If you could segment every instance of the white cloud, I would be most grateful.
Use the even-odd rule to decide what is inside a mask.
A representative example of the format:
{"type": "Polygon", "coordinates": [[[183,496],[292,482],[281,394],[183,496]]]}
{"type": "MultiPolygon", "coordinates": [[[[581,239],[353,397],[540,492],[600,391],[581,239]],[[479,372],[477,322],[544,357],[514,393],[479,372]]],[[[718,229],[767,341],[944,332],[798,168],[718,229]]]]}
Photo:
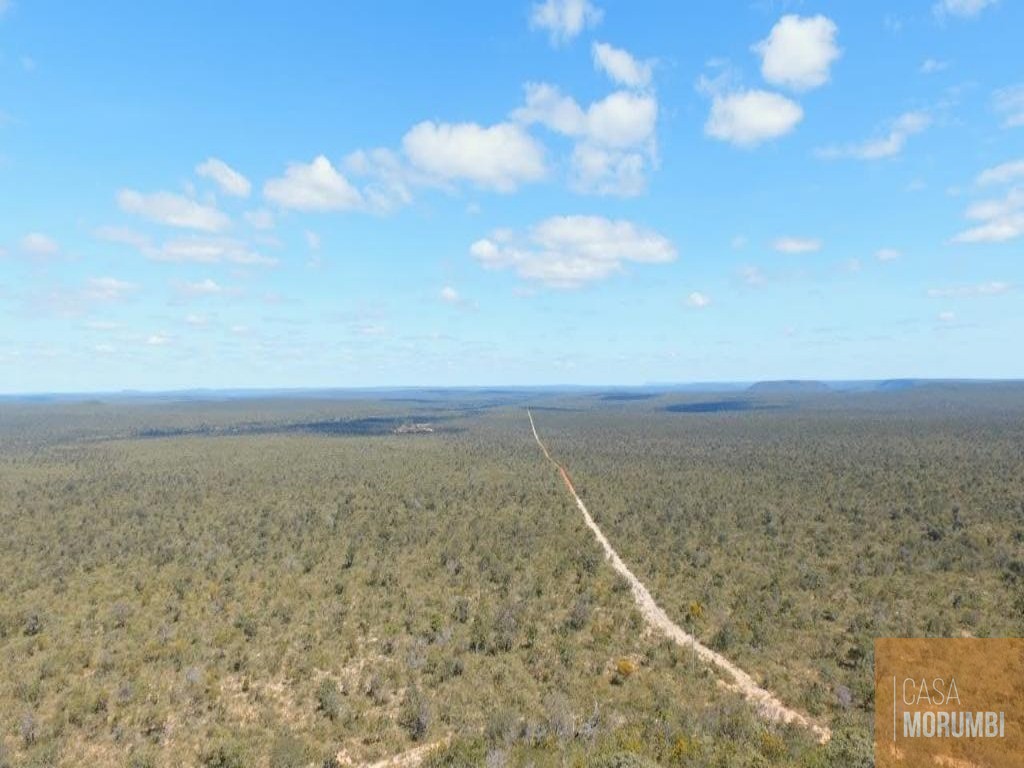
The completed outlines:
{"type": "Polygon", "coordinates": [[[556,86],[543,83],[529,83],[525,86],[526,104],[512,113],[515,119],[526,124],[539,123],[558,133],[607,147],[622,148],[639,146],[652,140],[658,113],[658,103],[651,94],[640,94],[622,90],[613,92],[606,97],[593,103],[584,112],[573,98],[563,95],[556,86]]]}
{"type": "Polygon", "coordinates": [[[820,250],[823,244],[820,239],[784,236],[779,238],[774,241],[773,246],[774,250],[782,253],[793,254],[799,254],[816,252],[820,250]]]}
{"type": "Polygon", "coordinates": [[[247,223],[253,228],[259,230],[268,230],[273,228],[275,224],[274,216],[268,209],[258,209],[245,212],[243,216],[247,223]]]}
{"type": "Polygon", "coordinates": [[[1019,84],[996,90],[993,94],[993,107],[1003,118],[1002,126],[1006,128],[1024,127],[1024,84],[1019,84]]]}
{"type": "Polygon", "coordinates": [[[576,191],[601,195],[615,195],[623,197],[637,196],[643,192],[646,187],[646,159],[642,153],[608,149],[586,143],[576,145],[572,157],[572,170],[571,185],[576,191]]]}
{"type": "Polygon", "coordinates": [[[879,261],[885,262],[897,260],[903,255],[899,250],[892,248],[880,248],[875,253],[875,258],[879,261]]]}
{"type": "Polygon", "coordinates": [[[215,207],[204,205],[178,194],[167,192],[144,194],[132,189],[122,189],[117,196],[118,204],[122,210],[165,225],[211,232],[223,231],[229,227],[230,221],[226,215],[215,207]]]}
{"type": "Polygon", "coordinates": [[[469,252],[485,267],[491,269],[512,268],[522,279],[535,280],[555,288],[573,288],[589,282],[606,278],[622,270],[627,263],[666,263],[676,259],[677,253],[671,241],[659,234],[624,220],[613,220],[596,216],[561,216],[547,219],[535,225],[522,238],[504,229],[472,244],[469,252]]]}
{"type": "Polygon", "coordinates": [[[540,123],[561,134],[569,136],[580,136],[586,132],[586,115],[575,100],[571,97],[563,95],[557,87],[546,83],[527,83],[524,87],[526,95],[526,104],[513,112],[514,119],[525,124],[540,123]]]}
{"type": "Polygon", "coordinates": [[[345,169],[354,175],[369,177],[370,181],[362,190],[370,208],[379,212],[387,212],[412,202],[412,186],[416,184],[427,184],[434,183],[430,178],[413,170],[397,153],[385,148],[377,148],[369,150],[358,150],[349,154],[344,161],[345,169]]]}
{"type": "Polygon", "coordinates": [[[206,315],[190,313],[184,317],[184,322],[188,325],[195,327],[205,327],[208,323],[208,319],[206,315]]]}
{"type": "Polygon", "coordinates": [[[546,0],[541,3],[535,3],[532,8],[530,18],[531,27],[547,30],[552,44],[557,45],[575,38],[583,29],[596,26],[602,20],[603,12],[587,0],[546,0]]]}
{"type": "Polygon", "coordinates": [[[135,284],[108,276],[106,277],[94,277],[87,280],[83,295],[86,299],[94,301],[114,301],[119,300],[134,292],[138,288],[135,284]]]}
{"type": "Polygon", "coordinates": [[[277,259],[265,256],[249,249],[245,243],[227,238],[205,238],[197,237],[168,241],[158,248],[147,248],[142,251],[147,257],[154,261],[181,263],[200,263],[205,264],[228,263],[244,266],[273,266],[279,263],[277,259]]]}
{"type": "Polygon", "coordinates": [[[1014,287],[1008,283],[1000,281],[991,281],[982,284],[957,286],[942,288],[932,288],[927,291],[928,296],[934,298],[972,298],[1005,295],[1014,287]]]}
{"type": "Polygon", "coordinates": [[[333,211],[348,210],[360,207],[363,202],[362,195],[331,163],[324,155],[318,155],[310,164],[292,163],[287,166],[284,176],[269,180],[264,184],[263,191],[265,198],[283,208],[304,211],[333,211]]]}
{"type": "Polygon", "coordinates": [[[753,147],[767,140],[778,138],[792,131],[803,118],[803,110],[798,104],[779,94],[760,90],[747,90],[714,96],[710,113],[704,128],[706,135],[719,140],[726,141],[742,147],[753,147]]]}
{"type": "Polygon", "coordinates": [[[171,338],[167,335],[163,333],[157,333],[148,336],[146,339],[145,344],[149,346],[165,346],[171,342],[171,338]]]}
{"type": "Polygon", "coordinates": [[[248,197],[251,191],[251,183],[247,178],[218,158],[210,158],[197,166],[195,171],[198,176],[209,179],[215,182],[223,192],[229,195],[243,198],[248,197]]]}
{"type": "Polygon", "coordinates": [[[963,17],[973,17],[977,15],[986,8],[995,5],[999,0],[940,0],[933,5],[933,12],[938,16],[942,17],[948,15],[963,17]]]}
{"type": "Polygon", "coordinates": [[[951,311],[942,311],[937,315],[937,319],[941,322],[946,323],[950,323],[956,321],[956,314],[951,311]]]}
{"type": "Polygon", "coordinates": [[[926,58],[919,67],[919,72],[923,74],[931,74],[939,72],[948,68],[950,62],[935,59],[933,58],[926,58]]]}
{"type": "Polygon", "coordinates": [[[52,238],[45,234],[37,232],[31,232],[22,237],[20,244],[21,249],[25,252],[37,256],[49,256],[57,254],[60,249],[58,243],[52,238]]]}
{"type": "Polygon", "coordinates": [[[558,133],[576,141],[571,159],[571,187],[580,192],[607,195],[633,196],[641,193],[646,186],[646,168],[655,162],[655,130],[659,106],[653,95],[619,90],[593,103],[584,111],[575,100],[562,94],[557,87],[544,83],[528,83],[525,87],[525,105],[512,113],[513,118],[525,124],[539,123],[558,133]]]}
{"type": "Polygon", "coordinates": [[[689,306],[696,309],[702,309],[710,306],[712,302],[709,296],[703,293],[696,291],[689,293],[687,300],[688,307],[689,306]]]}
{"type": "Polygon", "coordinates": [[[322,244],[320,236],[314,232],[307,229],[304,234],[307,245],[310,250],[316,251],[320,249],[322,244]]]}
{"type": "Polygon", "coordinates": [[[514,191],[519,184],[542,179],[546,172],[543,147],[518,126],[510,123],[500,123],[486,128],[474,123],[452,124],[424,121],[413,127],[403,138],[403,147],[406,154],[417,169],[442,181],[467,180],[479,186],[503,192],[514,191]]]}
{"type": "Polygon", "coordinates": [[[616,91],[588,108],[585,135],[589,140],[606,146],[621,148],[635,146],[649,140],[653,134],[657,118],[658,108],[657,102],[652,96],[632,93],[625,91],[616,91]]]}
{"type": "Polygon", "coordinates": [[[747,244],[748,240],[746,236],[740,234],[733,237],[730,242],[731,247],[736,250],[740,250],[744,248],[747,244]]]}
{"type": "Polygon", "coordinates": [[[976,184],[982,186],[1008,183],[1024,177],[1024,159],[1011,161],[983,170],[976,178],[976,184]]]}
{"type": "Polygon", "coordinates": [[[850,144],[824,147],[815,151],[819,157],[830,159],[839,158],[851,158],[867,160],[881,159],[897,155],[903,150],[909,137],[922,132],[931,124],[931,118],[926,114],[920,111],[904,113],[894,120],[885,136],[850,144]]]}
{"type": "Polygon", "coordinates": [[[835,23],[825,16],[803,17],[790,14],[782,17],[771,30],[767,38],[754,45],[752,49],[762,57],[761,74],[767,82],[800,91],[807,90],[821,86],[829,80],[831,64],[842,54],[835,41],[838,29],[835,23]]]}
{"type": "Polygon", "coordinates": [[[592,47],[592,54],[595,66],[606,73],[614,82],[632,88],[647,88],[651,82],[653,66],[651,61],[639,61],[628,52],[614,47],[607,43],[595,42],[592,47]]]}
{"type": "Polygon", "coordinates": [[[983,223],[963,231],[954,236],[953,243],[997,243],[1012,240],[1024,235],[1024,189],[1014,187],[1009,190],[1004,198],[984,200],[973,204],[966,210],[966,217],[983,223]]]}

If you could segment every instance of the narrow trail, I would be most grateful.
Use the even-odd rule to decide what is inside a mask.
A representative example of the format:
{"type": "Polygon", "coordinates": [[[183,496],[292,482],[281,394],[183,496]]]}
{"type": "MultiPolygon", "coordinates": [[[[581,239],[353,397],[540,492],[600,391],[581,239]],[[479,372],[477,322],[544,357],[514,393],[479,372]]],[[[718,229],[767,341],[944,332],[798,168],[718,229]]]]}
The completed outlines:
{"type": "Polygon", "coordinates": [[[539,436],[531,412],[527,409],[533,435],[544,456],[558,471],[588,526],[604,550],[607,558],[616,571],[627,580],[638,608],[649,625],[667,636],[679,646],[690,648],[703,661],[726,673],[732,682],[725,681],[725,685],[755,704],[757,711],[766,719],[799,725],[812,731],[820,743],[827,743],[831,737],[831,730],[812,721],[807,715],[788,707],[772,693],[758,685],[752,677],[722,655],[704,645],[671,620],[665,611],[657,604],[647,588],[632,572],[619,556],[592,517],[577,493],[565,469],[551,455],[539,436]]]}
{"type": "Polygon", "coordinates": [[[366,764],[365,768],[411,768],[417,766],[437,750],[446,746],[450,739],[447,737],[438,741],[421,745],[371,764],[366,764]]]}

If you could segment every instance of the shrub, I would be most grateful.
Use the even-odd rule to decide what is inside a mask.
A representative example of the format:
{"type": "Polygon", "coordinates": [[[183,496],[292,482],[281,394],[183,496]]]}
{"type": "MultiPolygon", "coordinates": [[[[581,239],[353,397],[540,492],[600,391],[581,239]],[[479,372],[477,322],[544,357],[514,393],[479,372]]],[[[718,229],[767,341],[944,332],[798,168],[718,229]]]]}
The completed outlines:
{"type": "Polygon", "coordinates": [[[613,684],[622,684],[636,672],[636,665],[630,658],[623,657],[618,659],[615,665],[615,670],[612,679],[613,684]]]}
{"type": "Polygon", "coordinates": [[[210,746],[203,751],[201,757],[201,765],[205,768],[247,768],[246,756],[240,744],[232,739],[228,739],[210,746]]]}
{"type": "Polygon", "coordinates": [[[430,725],[431,715],[429,704],[426,699],[417,688],[413,687],[406,693],[399,716],[399,723],[408,733],[412,740],[419,741],[425,736],[430,725]]]}
{"type": "Polygon", "coordinates": [[[324,678],[321,682],[316,693],[318,711],[322,712],[329,720],[336,721],[340,718],[342,710],[342,703],[340,691],[335,681],[329,678],[324,678]]]}

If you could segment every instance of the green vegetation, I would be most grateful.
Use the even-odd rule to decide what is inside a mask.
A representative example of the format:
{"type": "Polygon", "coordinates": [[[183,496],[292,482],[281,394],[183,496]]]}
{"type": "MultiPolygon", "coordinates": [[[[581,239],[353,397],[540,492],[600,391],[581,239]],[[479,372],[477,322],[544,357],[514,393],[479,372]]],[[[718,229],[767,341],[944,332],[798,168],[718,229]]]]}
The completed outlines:
{"type": "Polygon", "coordinates": [[[871,638],[888,634],[1019,634],[1024,628],[1020,595],[1024,572],[1024,392],[980,392],[810,399],[771,409],[664,411],[678,396],[631,400],[497,393],[384,400],[234,400],[223,403],[0,404],[0,766],[308,766],[364,764],[422,745],[442,743],[425,766],[869,766],[871,638]],[[626,586],[603,561],[600,549],[532,440],[521,401],[533,397],[538,427],[615,546],[674,619],[751,671],[786,700],[832,725],[837,738],[822,748],[799,730],[766,724],[689,654],[646,631],[626,586]],[[434,424],[436,431],[393,434],[405,422],[434,424]]]}

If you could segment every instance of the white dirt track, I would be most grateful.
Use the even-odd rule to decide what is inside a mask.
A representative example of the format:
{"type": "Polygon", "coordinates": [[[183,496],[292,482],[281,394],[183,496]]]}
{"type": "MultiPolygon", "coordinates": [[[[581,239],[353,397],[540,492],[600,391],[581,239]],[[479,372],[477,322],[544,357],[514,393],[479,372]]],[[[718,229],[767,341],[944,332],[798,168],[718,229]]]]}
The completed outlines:
{"type": "Polygon", "coordinates": [[[632,572],[617,553],[592,517],[577,493],[566,471],[551,455],[539,436],[530,409],[528,415],[534,438],[546,458],[557,470],[573,498],[586,523],[603,549],[610,564],[629,584],[635,601],[643,617],[651,627],[667,636],[678,645],[692,650],[701,660],[727,674],[725,685],[753,703],[759,713],[766,719],[799,725],[812,731],[820,743],[826,743],[831,737],[830,729],[814,722],[807,715],[788,707],[772,693],[762,687],[748,674],[722,655],[704,645],[671,620],[663,609],[657,604],[647,588],[632,572]]]}

